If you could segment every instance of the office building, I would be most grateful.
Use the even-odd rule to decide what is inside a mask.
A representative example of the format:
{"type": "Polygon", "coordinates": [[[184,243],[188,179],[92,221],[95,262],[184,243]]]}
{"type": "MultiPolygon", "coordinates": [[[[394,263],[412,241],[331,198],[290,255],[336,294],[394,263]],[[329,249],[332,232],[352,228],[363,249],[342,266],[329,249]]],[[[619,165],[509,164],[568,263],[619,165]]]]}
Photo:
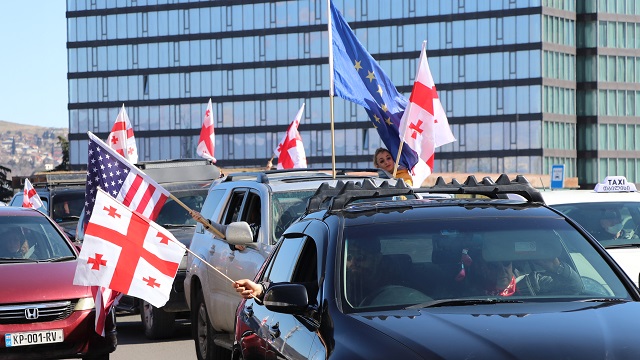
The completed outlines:
{"type": "MultiPolygon", "coordinates": [[[[594,184],[609,174],[626,175],[630,181],[640,182],[639,126],[636,117],[640,110],[640,0],[575,1],[559,0],[334,0],[360,40],[403,94],[409,96],[423,39],[427,41],[427,54],[438,92],[457,141],[436,149],[435,172],[549,174],[553,164],[565,164],[565,177],[579,177],[581,184],[594,184]]],[[[264,166],[302,103],[307,104],[300,127],[310,167],[331,166],[332,145],[330,127],[327,0],[270,1],[104,0],[67,0],[69,81],[70,161],[75,168],[86,165],[87,130],[106,138],[123,102],[133,123],[141,160],[194,157],[206,105],[210,97],[214,104],[216,140],[215,155],[221,167],[264,166]]],[[[382,144],[363,108],[335,97],[335,150],[337,167],[372,167],[372,153],[382,144]]]]}

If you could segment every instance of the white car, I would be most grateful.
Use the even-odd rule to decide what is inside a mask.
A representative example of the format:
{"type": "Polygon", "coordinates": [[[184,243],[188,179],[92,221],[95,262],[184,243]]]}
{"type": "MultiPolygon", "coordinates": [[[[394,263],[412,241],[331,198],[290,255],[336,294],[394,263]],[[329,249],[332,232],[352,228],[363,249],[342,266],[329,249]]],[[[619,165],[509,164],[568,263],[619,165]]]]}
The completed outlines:
{"type": "Polygon", "coordinates": [[[640,238],[638,234],[640,222],[640,195],[637,191],[634,184],[627,184],[625,177],[607,177],[603,183],[597,185],[594,190],[569,190],[541,191],[545,204],[564,213],[578,223],[601,243],[635,283],[638,287],[640,278],[640,238]],[[607,218],[616,217],[617,221],[608,222],[607,218]],[[606,230],[603,224],[608,225],[606,230]],[[612,186],[608,184],[621,184],[612,186]]]}

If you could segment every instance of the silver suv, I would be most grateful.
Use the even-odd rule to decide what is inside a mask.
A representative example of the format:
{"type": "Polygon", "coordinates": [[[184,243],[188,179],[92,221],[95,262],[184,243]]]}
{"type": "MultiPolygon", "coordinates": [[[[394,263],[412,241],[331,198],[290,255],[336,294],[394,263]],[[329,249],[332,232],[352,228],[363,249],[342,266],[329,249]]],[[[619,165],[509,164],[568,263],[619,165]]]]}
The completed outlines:
{"type": "Polygon", "coordinates": [[[198,359],[229,358],[228,351],[232,348],[235,317],[235,311],[241,299],[234,290],[230,281],[201,261],[206,261],[231,279],[254,278],[259,269],[286,228],[305,212],[308,200],[324,182],[335,186],[339,180],[360,182],[364,179],[370,179],[379,185],[385,180],[395,185],[395,180],[389,179],[386,173],[375,170],[338,170],[334,180],[331,170],[311,170],[280,170],[263,172],[231,174],[213,183],[201,211],[203,217],[224,225],[241,222],[247,222],[254,231],[248,236],[234,236],[227,229],[227,239],[221,239],[208,232],[201,223],[197,225],[190,247],[191,252],[187,257],[187,274],[184,282],[186,299],[191,312],[191,322],[198,359]]]}

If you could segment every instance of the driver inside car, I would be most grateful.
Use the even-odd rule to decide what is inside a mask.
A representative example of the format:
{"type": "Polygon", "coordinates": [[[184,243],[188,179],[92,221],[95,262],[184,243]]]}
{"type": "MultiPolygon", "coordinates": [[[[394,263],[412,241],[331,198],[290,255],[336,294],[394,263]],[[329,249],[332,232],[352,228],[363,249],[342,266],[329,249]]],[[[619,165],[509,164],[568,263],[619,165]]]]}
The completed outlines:
{"type": "Polygon", "coordinates": [[[514,241],[509,241],[505,243],[497,242],[486,244],[483,248],[483,256],[478,257],[470,271],[471,278],[477,278],[472,282],[475,286],[470,291],[470,295],[510,296],[514,295],[521,296],[546,295],[577,294],[582,291],[582,282],[580,276],[570,265],[559,260],[555,253],[561,251],[557,249],[545,249],[542,242],[538,243],[539,250],[530,260],[520,259],[517,252],[510,253],[509,249],[517,248],[514,241]]]}

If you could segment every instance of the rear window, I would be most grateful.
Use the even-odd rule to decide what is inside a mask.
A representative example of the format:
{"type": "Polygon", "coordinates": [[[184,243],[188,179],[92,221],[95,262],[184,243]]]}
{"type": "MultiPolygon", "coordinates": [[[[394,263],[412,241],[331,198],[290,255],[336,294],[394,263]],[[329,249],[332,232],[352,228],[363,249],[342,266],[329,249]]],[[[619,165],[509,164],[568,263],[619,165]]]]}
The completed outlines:
{"type": "MultiPolygon", "coordinates": [[[[23,193],[16,193],[15,195],[10,202],[10,206],[20,207],[22,206],[23,198],[23,193]]],[[[48,215],[49,215],[48,208],[49,208],[48,203],[48,199],[45,197],[41,197],[41,201],[43,202],[43,207],[40,208],[36,210],[38,210],[48,215]]]]}

